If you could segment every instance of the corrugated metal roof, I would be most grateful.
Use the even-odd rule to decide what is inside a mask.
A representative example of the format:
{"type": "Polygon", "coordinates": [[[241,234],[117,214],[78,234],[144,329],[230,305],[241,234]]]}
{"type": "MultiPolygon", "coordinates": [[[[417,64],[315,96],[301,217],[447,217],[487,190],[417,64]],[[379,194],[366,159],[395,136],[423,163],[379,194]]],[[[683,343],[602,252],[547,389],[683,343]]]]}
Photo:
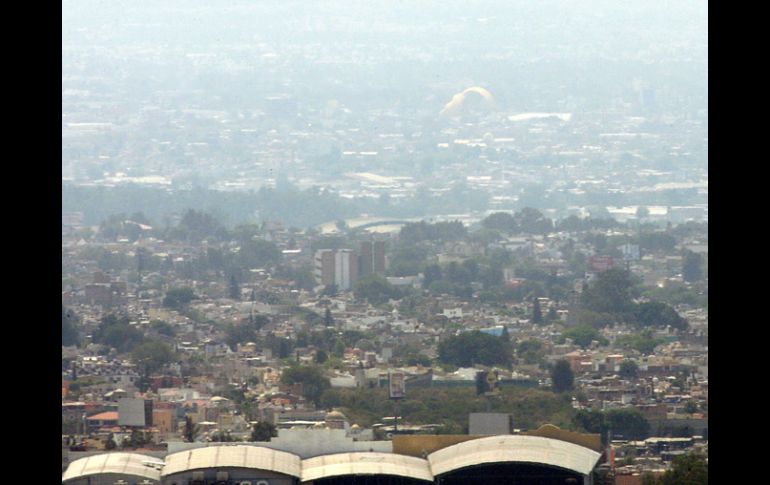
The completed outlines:
{"type": "Polygon", "coordinates": [[[567,469],[585,475],[592,471],[601,454],[587,448],[560,440],[540,437],[516,435],[503,435],[466,441],[434,452],[427,457],[432,471],[436,476],[455,470],[471,466],[497,462],[522,462],[544,464],[567,469]]]}
{"type": "Polygon", "coordinates": [[[160,470],[144,464],[146,462],[161,463],[163,461],[151,456],[132,453],[114,452],[85,457],[72,462],[62,476],[62,483],[72,480],[91,475],[110,473],[128,475],[160,481],[160,470]]]}
{"type": "Polygon", "coordinates": [[[247,445],[240,445],[232,446],[224,445],[199,448],[171,454],[166,457],[166,465],[163,470],[162,476],[198,469],[231,467],[248,468],[271,471],[295,477],[301,477],[301,459],[296,455],[264,447],[247,445]]]}
{"type": "Polygon", "coordinates": [[[466,467],[491,463],[513,462],[542,464],[563,468],[585,475],[591,473],[601,454],[582,446],[551,438],[517,435],[503,435],[470,440],[435,451],[425,459],[397,454],[373,452],[354,452],[325,455],[302,460],[297,455],[254,445],[226,445],[197,448],[168,455],[161,471],[146,464],[163,462],[154,457],[133,453],[113,452],[82,458],[71,463],[61,479],[65,482],[90,475],[114,473],[146,478],[159,482],[161,478],[178,473],[206,468],[248,468],[269,471],[299,478],[304,482],[330,477],[349,475],[384,475],[399,476],[434,482],[434,477],[466,467]]]}
{"type": "Polygon", "coordinates": [[[393,475],[429,481],[433,482],[433,475],[427,460],[419,458],[396,454],[372,452],[351,452],[313,457],[302,461],[302,474],[301,481],[306,482],[324,478],[347,475],[393,475]]]}

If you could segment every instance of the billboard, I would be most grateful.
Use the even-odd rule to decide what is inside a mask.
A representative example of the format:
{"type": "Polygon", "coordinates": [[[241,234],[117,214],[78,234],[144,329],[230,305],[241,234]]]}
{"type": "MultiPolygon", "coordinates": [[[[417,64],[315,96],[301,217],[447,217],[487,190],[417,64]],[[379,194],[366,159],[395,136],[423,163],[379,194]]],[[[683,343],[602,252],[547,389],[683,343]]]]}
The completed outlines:
{"type": "Polygon", "coordinates": [[[612,268],[613,266],[613,258],[610,256],[592,256],[589,261],[589,267],[594,271],[598,272],[602,272],[612,268]]]}
{"type": "Polygon", "coordinates": [[[404,373],[400,372],[393,372],[389,374],[389,399],[399,399],[405,397],[405,378],[404,373]]]}
{"type": "Polygon", "coordinates": [[[121,426],[138,426],[140,427],[152,425],[152,401],[143,399],[124,398],[119,400],[118,405],[118,424],[121,426]]]}
{"type": "Polygon", "coordinates": [[[629,244],[624,244],[621,248],[621,253],[622,251],[624,261],[640,261],[640,249],[639,245],[629,244]]]}
{"type": "Polygon", "coordinates": [[[505,413],[470,413],[469,418],[469,435],[500,435],[511,434],[513,427],[513,419],[512,415],[505,413]]]}

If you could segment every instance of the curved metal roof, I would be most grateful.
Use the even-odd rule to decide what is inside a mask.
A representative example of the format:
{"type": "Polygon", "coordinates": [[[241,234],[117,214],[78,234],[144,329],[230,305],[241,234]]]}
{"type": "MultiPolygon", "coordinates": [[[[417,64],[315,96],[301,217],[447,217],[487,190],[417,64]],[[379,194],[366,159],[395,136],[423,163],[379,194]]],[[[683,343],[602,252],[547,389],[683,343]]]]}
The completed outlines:
{"type": "Polygon", "coordinates": [[[414,457],[389,453],[371,452],[351,452],[319,456],[302,460],[302,474],[301,481],[306,482],[330,477],[350,475],[392,475],[428,481],[432,482],[434,478],[427,460],[414,457]]]}
{"type": "Polygon", "coordinates": [[[71,462],[62,476],[62,482],[66,482],[87,476],[101,474],[116,474],[127,475],[149,479],[160,482],[160,470],[144,463],[163,463],[163,461],[151,456],[133,453],[114,452],[85,457],[71,462]]]}
{"type": "Polygon", "coordinates": [[[459,93],[453,95],[452,99],[443,108],[439,114],[454,114],[462,107],[468,94],[472,92],[481,96],[484,100],[486,106],[490,108],[494,106],[494,97],[489,91],[482,87],[474,86],[466,89],[459,93]]]}
{"type": "Polygon", "coordinates": [[[462,442],[431,453],[428,457],[432,472],[436,476],[466,467],[490,463],[514,462],[542,464],[567,469],[585,475],[591,473],[601,455],[594,451],[584,447],[563,441],[549,438],[518,435],[501,435],[462,442]]]}
{"type": "Polygon", "coordinates": [[[234,446],[222,445],[197,448],[168,455],[165,460],[166,464],[162,472],[163,477],[176,473],[205,468],[222,468],[227,467],[250,468],[275,472],[299,478],[301,474],[301,459],[296,455],[264,447],[247,445],[238,445],[234,446]]]}

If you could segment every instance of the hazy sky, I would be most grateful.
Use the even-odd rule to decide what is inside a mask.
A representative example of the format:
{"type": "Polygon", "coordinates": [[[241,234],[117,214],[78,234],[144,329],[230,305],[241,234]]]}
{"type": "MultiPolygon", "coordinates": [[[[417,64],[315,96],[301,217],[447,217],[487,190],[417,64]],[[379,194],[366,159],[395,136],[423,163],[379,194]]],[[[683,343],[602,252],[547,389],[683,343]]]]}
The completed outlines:
{"type": "Polygon", "coordinates": [[[687,110],[696,111],[707,107],[707,3],[703,1],[580,1],[411,1],[407,2],[309,1],[228,1],[108,2],[81,0],[63,2],[63,89],[116,90],[147,101],[157,91],[195,89],[245,92],[246,85],[262,92],[286,92],[308,101],[338,98],[340,92],[364,96],[376,104],[435,90],[443,98],[473,84],[483,85],[514,110],[565,109],[567,102],[595,110],[602,100],[647,85],[657,88],[659,101],[674,100],[687,110]]]}

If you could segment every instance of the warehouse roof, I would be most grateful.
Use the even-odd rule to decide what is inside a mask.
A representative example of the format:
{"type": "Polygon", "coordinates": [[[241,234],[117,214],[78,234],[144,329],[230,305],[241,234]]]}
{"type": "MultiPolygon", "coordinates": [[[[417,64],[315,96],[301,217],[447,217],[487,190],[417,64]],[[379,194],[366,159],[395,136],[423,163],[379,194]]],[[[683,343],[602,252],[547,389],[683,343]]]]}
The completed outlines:
{"type": "Polygon", "coordinates": [[[152,463],[162,463],[162,461],[150,456],[133,453],[114,452],[101,454],[78,459],[70,463],[62,478],[62,483],[88,476],[100,474],[114,474],[127,475],[160,481],[160,471],[152,463]]]}
{"type": "Polygon", "coordinates": [[[432,472],[436,476],[466,467],[490,463],[510,462],[543,464],[571,470],[584,475],[589,474],[596,464],[601,454],[584,447],[563,441],[549,438],[518,435],[501,435],[462,442],[431,453],[428,457],[432,472]]]}
{"type": "Polygon", "coordinates": [[[165,476],[186,471],[206,468],[221,468],[226,467],[249,468],[275,472],[299,478],[301,474],[301,459],[296,455],[259,446],[244,445],[226,446],[212,446],[201,448],[197,448],[168,455],[165,460],[166,464],[161,475],[165,476]]]}
{"type": "Polygon", "coordinates": [[[348,475],[393,475],[429,481],[433,482],[433,475],[426,460],[414,457],[389,453],[369,452],[350,452],[313,457],[302,461],[302,474],[301,481],[306,482],[324,478],[348,475]]]}

